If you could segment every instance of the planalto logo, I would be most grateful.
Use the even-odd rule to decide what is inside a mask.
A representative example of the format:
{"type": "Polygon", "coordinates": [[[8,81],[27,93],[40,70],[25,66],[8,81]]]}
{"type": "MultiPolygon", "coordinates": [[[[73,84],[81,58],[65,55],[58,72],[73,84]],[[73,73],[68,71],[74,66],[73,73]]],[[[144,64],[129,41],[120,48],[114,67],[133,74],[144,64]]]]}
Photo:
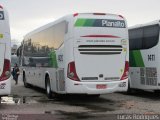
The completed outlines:
{"type": "Polygon", "coordinates": [[[112,27],[121,28],[125,28],[125,22],[121,20],[108,20],[104,19],[103,21],[102,19],[102,26],[105,27],[112,27]]]}
{"type": "Polygon", "coordinates": [[[0,20],[4,20],[4,12],[2,11],[0,11],[0,20]]]}
{"type": "Polygon", "coordinates": [[[121,28],[125,28],[126,26],[125,21],[124,20],[120,20],[106,19],[92,19],[81,18],[77,19],[77,20],[75,24],[76,27],[108,27],[121,28]]]}

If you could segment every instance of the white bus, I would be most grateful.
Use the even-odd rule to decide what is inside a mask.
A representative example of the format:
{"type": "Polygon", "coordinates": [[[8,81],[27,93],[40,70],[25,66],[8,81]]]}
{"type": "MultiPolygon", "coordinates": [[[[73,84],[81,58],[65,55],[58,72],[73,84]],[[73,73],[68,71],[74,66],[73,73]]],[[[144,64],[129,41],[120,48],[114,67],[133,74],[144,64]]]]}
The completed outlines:
{"type": "Polygon", "coordinates": [[[130,55],[130,67],[129,69],[130,73],[129,88],[133,88],[145,90],[153,90],[155,91],[160,90],[160,73],[159,75],[160,67],[160,57],[159,53],[160,47],[160,36],[159,38],[160,30],[160,20],[159,20],[145,24],[133,26],[134,27],[129,28],[129,35],[130,55]]]}
{"type": "Polygon", "coordinates": [[[57,94],[84,94],[97,95],[119,91],[126,91],[128,87],[128,80],[129,58],[129,54],[128,31],[126,21],[121,15],[108,14],[100,13],[78,13],[66,16],[56,21],[39,28],[28,34],[24,38],[22,50],[22,55],[23,77],[24,85],[26,86],[30,84],[46,89],[47,96],[51,98],[51,92],[53,96],[57,94]]]}
{"type": "Polygon", "coordinates": [[[10,33],[9,20],[7,12],[0,4],[0,97],[6,95],[10,94],[11,88],[11,84],[10,77],[11,73],[10,69],[11,65],[10,67],[11,51],[11,42],[10,33]]]}

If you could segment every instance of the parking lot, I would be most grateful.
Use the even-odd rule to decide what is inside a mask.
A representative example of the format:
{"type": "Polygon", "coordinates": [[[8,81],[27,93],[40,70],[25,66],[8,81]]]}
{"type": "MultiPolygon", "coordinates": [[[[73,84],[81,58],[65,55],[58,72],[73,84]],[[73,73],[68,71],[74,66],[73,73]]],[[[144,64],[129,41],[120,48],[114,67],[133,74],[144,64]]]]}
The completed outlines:
{"type": "Polygon", "coordinates": [[[23,85],[23,83],[20,77],[19,84],[15,85],[13,79],[12,82],[12,92],[10,96],[9,97],[5,97],[2,99],[2,103],[0,109],[1,114],[35,114],[52,115],[57,119],[83,119],[105,119],[109,116],[115,114],[115,115],[118,120],[117,115],[128,114],[145,114],[143,115],[159,114],[160,112],[160,94],[156,94],[152,92],[137,91],[133,94],[132,95],[128,95],[125,93],[115,93],[102,95],[98,98],[88,97],[89,96],[75,95],[63,95],[56,99],[48,99],[45,94],[45,91],[36,87],[26,88],[23,85]]]}

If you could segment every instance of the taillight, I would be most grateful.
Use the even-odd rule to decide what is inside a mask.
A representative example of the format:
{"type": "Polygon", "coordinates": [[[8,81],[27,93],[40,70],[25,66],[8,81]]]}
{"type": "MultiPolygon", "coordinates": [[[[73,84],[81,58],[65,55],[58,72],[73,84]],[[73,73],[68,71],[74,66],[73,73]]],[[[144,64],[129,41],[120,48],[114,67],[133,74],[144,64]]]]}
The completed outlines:
{"type": "Polygon", "coordinates": [[[72,15],[75,17],[78,16],[78,13],[76,13],[72,15]]]}
{"type": "Polygon", "coordinates": [[[67,77],[71,79],[72,80],[76,81],[80,81],[77,75],[75,66],[75,62],[73,62],[75,61],[71,62],[68,64],[67,77]]]}
{"type": "Polygon", "coordinates": [[[3,8],[0,4],[0,8],[3,9],[3,8]]]}
{"type": "Polygon", "coordinates": [[[10,67],[10,60],[6,59],[4,61],[3,71],[0,77],[0,81],[3,81],[9,78],[11,74],[10,67]]]}
{"type": "Polygon", "coordinates": [[[127,61],[125,61],[125,67],[124,72],[121,78],[121,80],[127,79],[128,78],[129,70],[129,62],[127,61]]]}
{"type": "Polygon", "coordinates": [[[119,17],[124,19],[124,17],[122,15],[118,15],[119,17]]]}

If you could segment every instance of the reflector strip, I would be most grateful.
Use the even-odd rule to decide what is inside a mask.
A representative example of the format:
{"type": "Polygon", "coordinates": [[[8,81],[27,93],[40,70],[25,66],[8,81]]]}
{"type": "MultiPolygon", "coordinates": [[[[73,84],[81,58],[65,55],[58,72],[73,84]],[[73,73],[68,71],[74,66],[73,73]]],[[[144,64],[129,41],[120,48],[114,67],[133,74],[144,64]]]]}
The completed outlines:
{"type": "Polygon", "coordinates": [[[87,35],[83,36],[80,37],[100,37],[103,38],[101,37],[106,38],[119,38],[121,37],[110,35],[87,35]]]}

